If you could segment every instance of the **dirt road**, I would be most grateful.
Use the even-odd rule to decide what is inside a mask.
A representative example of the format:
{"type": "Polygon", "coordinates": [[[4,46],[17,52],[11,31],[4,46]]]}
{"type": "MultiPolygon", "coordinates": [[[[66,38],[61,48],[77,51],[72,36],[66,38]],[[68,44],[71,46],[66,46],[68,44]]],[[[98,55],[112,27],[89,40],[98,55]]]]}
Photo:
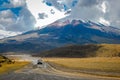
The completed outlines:
{"type": "Polygon", "coordinates": [[[43,66],[38,66],[38,67],[31,64],[27,66],[22,69],[12,72],[6,74],[0,75],[0,80],[120,80],[120,79],[114,78],[108,78],[100,77],[86,76],[82,76],[76,77],[72,75],[68,75],[60,72],[59,71],[55,71],[51,66],[46,63],[45,63],[43,64],[41,65],[43,66]]]}

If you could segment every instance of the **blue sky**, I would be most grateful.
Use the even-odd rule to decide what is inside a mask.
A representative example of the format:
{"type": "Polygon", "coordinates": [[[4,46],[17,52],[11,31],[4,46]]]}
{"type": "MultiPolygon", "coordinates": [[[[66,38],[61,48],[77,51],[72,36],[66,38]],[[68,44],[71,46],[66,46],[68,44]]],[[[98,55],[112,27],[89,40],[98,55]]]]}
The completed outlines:
{"type": "Polygon", "coordinates": [[[103,24],[109,26],[111,25],[115,27],[120,28],[120,4],[119,6],[120,0],[0,0],[0,30],[4,31],[19,32],[23,32],[31,30],[37,27],[43,28],[41,27],[49,24],[59,19],[65,18],[66,17],[70,19],[79,19],[86,20],[84,21],[90,20],[94,22],[98,23],[98,22],[103,24]],[[71,10],[71,13],[67,15],[64,14],[68,11],[71,10]]]}

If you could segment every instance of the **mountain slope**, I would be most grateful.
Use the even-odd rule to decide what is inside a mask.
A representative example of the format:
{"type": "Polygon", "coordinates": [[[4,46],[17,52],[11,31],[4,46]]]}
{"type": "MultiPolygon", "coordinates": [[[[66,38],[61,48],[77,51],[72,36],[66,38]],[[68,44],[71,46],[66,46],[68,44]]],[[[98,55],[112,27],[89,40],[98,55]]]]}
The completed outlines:
{"type": "Polygon", "coordinates": [[[114,44],[91,44],[87,45],[75,45],[67,46],[55,49],[54,49],[40,53],[39,56],[44,57],[79,57],[77,58],[82,57],[80,58],[89,57],[120,57],[120,45],[114,44]]]}
{"type": "Polygon", "coordinates": [[[35,30],[27,32],[19,36],[7,39],[7,40],[11,39],[21,41],[21,40],[23,41],[28,40],[26,41],[31,41],[33,42],[38,41],[38,43],[42,41],[41,40],[44,42],[51,43],[51,41],[56,43],[56,44],[65,43],[66,45],[66,41],[68,43],[74,44],[75,43],[81,44],[92,43],[120,43],[120,29],[115,28],[110,26],[105,26],[101,24],[97,24],[90,21],[86,22],[85,22],[78,20],[72,20],[71,23],[68,19],[67,21],[57,21],[51,24],[44,28],[39,30],[35,30]]]}
{"type": "Polygon", "coordinates": [[[35,53],[39,53],[39,52],[51,49],[58,47],[65,46],[63,45],[76,44],[91,44],[106,43],[119,44],[120,42],[120,29],[115,28],[110,26],[106,26],[102,24],[99,23],[99,24],[89,21],[85,22],[86,21],[77,20],[73,20],[71,21],[67,20],[65,21],[57,21],[47,26],[46,27],[39,30],[33,30],[22,34],[14,37],[11,37],[0,40],[0,51],[1,53],[8,52],[18,52],[35,53]],[[14,46],[16,47],[13,47],[14,46]]]}

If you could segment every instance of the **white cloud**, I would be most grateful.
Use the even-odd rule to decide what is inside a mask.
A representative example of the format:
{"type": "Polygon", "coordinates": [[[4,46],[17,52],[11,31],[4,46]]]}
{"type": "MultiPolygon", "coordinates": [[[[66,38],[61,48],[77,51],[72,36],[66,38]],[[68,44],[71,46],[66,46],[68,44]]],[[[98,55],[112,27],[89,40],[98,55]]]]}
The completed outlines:
{"type": "Polygon", "coordinates": [[[24,8],[20,11],[19,16],[20,17],[17,17],[16,21],[13,23],[11,27],[13,28],[10,30],[15,31],[22,31],[20,32],[28,31],[34,29],[35,21],[34,17],[33,16],[28,10],[27,8],[24,8]]]}
{"type": "Polygon", "coordinates": [[[0,8],[11,8],[22,7],[26,5],[26,0],[9,0],[10,3],[6,3],[4,2],[1,6],[0,4],[0,8]]]}
{"type": "Polygon", "coordinates": [[[25,6],[26,3],[25,0],[10,0],[10,4],[11,4],[15,7],[25,6]]]}
{"type": "Polygon", "coordinates": [[[107,26],[111,25],[110,24],[110,22],[101,17],[99,18],[99,22],[107,26]]]}
{"type": "Polygon", "coordinates": [[[17,35],[22,33],[20,32],[14,32],[10,31],[0,30],[0,39],[7,37],[13,36],[17,35]]]}
{"type": "Polygon", "coordinates": [[[108,2],[106,1],[102,1],[104,2],[100,2],[102,3],[98,5],[98,9],[99,9],[105,14],[108,10],[108,2]]]}
{"type": "MultiPolygon", "coordinates": [[[[26,7],[22,8],[22,10],[20,12],[18,18],[11,10],[7,9],[9,10],[0,11],[0,24],[3,28],[4,26],[4,30],[9,31],[11,31],[20,32],[18,31],[22,32],[27,31],[33,29],[34,29],[35,20],[31,13],[28,11],[26,7]]],[[[2,27],[1,29],[3,29],[2,27]]]]}
{"type": "Polygon", "coordinates": [[[65,12],[62,12],[57,9],[56,8],[52,6],[48,6],[41,1],[43,0],[28,0],[26,1],[27,3],[28,8],[31,12],[33,16],[34,14],[34,16],[36,20],[36,26],[34,27],[40,27],[41,29],[41,27],[51,23],[59,19],[66,17],[67,16],[63,14],[65,14],[65,12]],[[40,13],[47,13],[48,16],[49,17],[42,20],[38,18],[40,16],[38,14],[40,13]],[[54,15],[52,14],[51,13],[51,9],[53,9],[55,13],[54,15]]]}
{"type": "Polygon", "coordinates": [[[0,23],[4,25],[9,25],[14,22],[12,18],[5,18],[7,19],[3,18],[0,18],[0,23]]]}
{"type": "MultiPolygon", "coordinates": [[[[119,24],[120,18],[120,0],[114,0],[116,1],[112,0],[79,0],[78,4],[73,8],[71,8],[71,12],[72,11],[70,16],[68,17],[71,19],[75,19],[90,20],[95,22],[99,22],[99,21],[103,23],[108,25],[109,24],[112,26],[119,28],[120,28],[120,22],[119,24]],[[101,17],[103,18],[100,18],[101,17]]],[[[69,0],[65,0],[68,1],[69,3],[69,0]]]]}
{"type": "Polygon", "coordinates": [[[6,30],[7,26],[8,26],[12,24],[13,22],[14,24],[14,17],[13,19],[14,15],[10,10],[4,10],[6,11],[1,11],[0,14],[0,25],[4,26],[6,30]]]}
{"type": "Polygon", "coordinates": [[[0,30],[5,30],[5,27],[4,26],[0,24],[0,30]]]}
{"type": "Polygon", "coordinates": [[[104,1],[101,6],[102,8],[103,13],[106,13],[106,8],[107,10],[106,3],[104,1]]]}
{"type": "Polygon", "coordinates": [[[10,10],[6,10],[4,11],[0,11],[0,18],[3,17],[5,18],[13,16],[13,14],[10,10]]]}

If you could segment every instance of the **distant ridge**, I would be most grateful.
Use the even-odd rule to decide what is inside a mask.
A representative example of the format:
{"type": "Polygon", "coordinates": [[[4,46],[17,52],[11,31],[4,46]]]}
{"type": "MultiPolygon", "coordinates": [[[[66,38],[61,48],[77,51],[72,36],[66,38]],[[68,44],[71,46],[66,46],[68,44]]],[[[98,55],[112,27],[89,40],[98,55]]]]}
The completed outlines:
{"type": "Polygon", "coordinates": [[[75,57],[79,58],[92,57],[120,57],[120,44],[91,44],[87,45],[73,45],[64,47],[58,48],[51,50],[43,52],[36,56],[47,57],[62,57],[75,58],[73,57],[77,58],[75,57]]]}

